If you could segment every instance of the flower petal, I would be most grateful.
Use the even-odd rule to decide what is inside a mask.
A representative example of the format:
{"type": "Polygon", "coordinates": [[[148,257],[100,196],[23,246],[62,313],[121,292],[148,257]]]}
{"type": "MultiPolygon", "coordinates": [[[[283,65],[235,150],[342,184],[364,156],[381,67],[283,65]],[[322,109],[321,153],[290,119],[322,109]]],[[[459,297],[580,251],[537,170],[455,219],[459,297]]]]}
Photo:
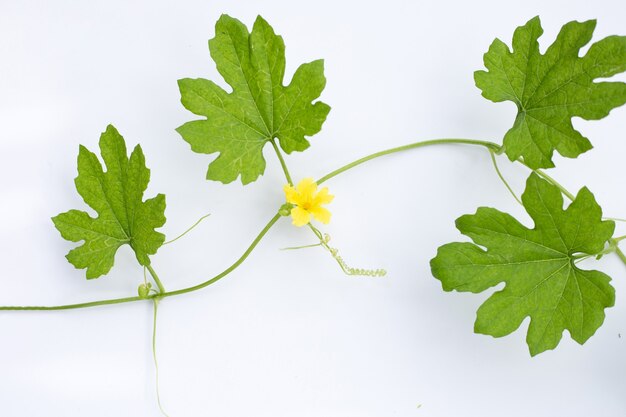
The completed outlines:
{"type": "Polygon", "coordinates": [[[285,185],[283,188],[287,202],[293,204],[298,204],[299,199],[299,195],[295,188],[293,186],[289,185],[285,185]]]}
{"type": "Polygon", "coordinates": [[[312,214],[315,219],[323,223],[323,224],[327,224],[330,222],[331,214],[329,210],[320,206],[315,206],[310,209],[310,213],[312,214]]]}
{"type": "Polygon", "coordinates": [[[316,191],[317,189],[317,185],[311,176],[303,179],[297,184],[296,188],[300,196],[304,200],[311,199],[316,191]]]}
{"type": "Polygon", "coordinates": [[[328,204],[333,201],[334,197],[334,195],[329,194],[328,188],[324,186],[317,194],[314,198],[313,200],[313,204],[314,206],[318,206],[324,204],[328,204]]]}
{"type": "Polygon", "coordinates": [[[307,211],[305,210],[300,207],[294,207],[291,211],[291,216],[293,220],[292,223],[296,226],[300,227],[305,225],[309,223],[310,222],[311,214],[307,211]]]}

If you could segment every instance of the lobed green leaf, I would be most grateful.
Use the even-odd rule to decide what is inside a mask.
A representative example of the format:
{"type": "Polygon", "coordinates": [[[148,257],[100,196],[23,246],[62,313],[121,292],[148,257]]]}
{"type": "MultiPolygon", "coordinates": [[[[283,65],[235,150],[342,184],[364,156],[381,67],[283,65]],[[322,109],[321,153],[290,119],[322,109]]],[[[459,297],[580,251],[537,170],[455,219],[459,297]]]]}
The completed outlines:
{"type": "Polygon", "coordinates": [[[260,15],[256,20],[251,34],[242,22],[223,14],[216,24],[215,37],[209,41],[210,52],[220,74],[233,90],[230,94],[211,81],[204,79],[182,79],[178,82],[184,107],[205,119],[192,121],[182,125],[177,130],[190,145],[194,152],[211,154],[216,152],[220,155],[210,163],[207,173],[207,179],[230,183],[240,176],[243,184],[253,182],[264,172],[265,166],[262,150],[267,142],[277,138],[284,152],[303,151],[311,145],[305,137],[318,133],[330,110],[329,106],[321,102],[311,103],[320,96],[326,82],[323,72],[323,61],[319,60],[301,65],[296,71],[290,84],[283,87],[285,67],[285,46],[282,38],[275,34],[271,26],[260,15]]]}
{"type": "Polygon", "coordinates": [[[504,136],[504,145],[507,156],[513,161],[521,157],[533,169],[554,167],[552,159],[554,150],[566,157],[574,158],[592,148],[591,142],[572,126],[571,117],[579,117],[588,120],[597,120],[607,116],[609,111],[626,103],[626,84],[622,82],[593,82],[599,78],[607,78],[626,70],[626,36],[610,36],[592,44],[587,53],[579,58],[580,49],[590,41],[596,25],[595,19],[584,22],[572,21],[563,26],[555,41],[544,54],[540,54],[538,39],[543,32],[539,18],[535,17],[516,30],[513,37],[513,52],[499,39],[494,40],[484,58],[484,63],[488,71],[475,71],[475,82],[485,98],[495,102],[512,101],[517,105],[518,111],[513,127],[504,136]]]}
{"type": "Polygon", "coordinates": [[[494,293],[478,310],[475,325],[475,332],[499,337],[508,335],[517,329],[526,317],[531,318],[527,336],[527,343],[532,355],[556,348],[564,330],[568,330],[572,338],[582,344],[591,337],[604,321],[604,309],[614,305],[615,295],[608,276],[598,271],[579,269],[575,262],[581,255],[598,255],[614,232],[614,221],[602,221],[602,212],[593,195],[586,187],[582,189],[567,209],[563,211],[563,198],[559,188],[533,174],[529,177],[522,199],[523,205],[535,224],[533,229],[528,228],[509,215],[491,208],[479,208],[475,214],[462,216],[455,222],[459,231],[472,239],[474,243],[452,243],[441,246],[431,264],[432,274],[441,281],[444,291],[481,292],[504,282],[504,288],[494,293]]]}
{"type": "Polygon", "coordinates": [[[150,178],[150,171],[146,168],[144,155],[140,146],[136,145],[129,159],[124,139],[113,126],[109,125],[100,138],[100,150],[107,169],[105,173],[97,156],[81,145],[78,157],[78,176],[75,180],[76,189],[87,205],[97,212],[98,217],[94,218],[84,211],[73,210],[54,216],[52,220],[64,239],[74,242],[84,241],[83,244],[71,250],[66,257],[77,269],[86,269],[86,278],[93,279],[108,273],[114,264],[114,258],[118,248],[125,244],[129,244],[133,250],[139,263],[144,266],[150,265],[149,255],[155,254],[165,239],[164,235],[154,230],[165,224],[165,197],[162,193],[146,201],[142,200],[150,178]]]}

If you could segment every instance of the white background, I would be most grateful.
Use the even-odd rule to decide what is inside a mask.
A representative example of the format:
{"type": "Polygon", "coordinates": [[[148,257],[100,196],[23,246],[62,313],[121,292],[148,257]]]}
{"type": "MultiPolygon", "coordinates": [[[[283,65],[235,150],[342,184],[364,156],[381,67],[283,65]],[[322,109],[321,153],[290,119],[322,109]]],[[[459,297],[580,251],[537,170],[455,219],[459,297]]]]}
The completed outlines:
{"type": "MultiPolygon", "coordinates": [[[[221,13],[229,13],[250,26],[260,13],[284,36],[287,47],[287,82],[298,64],[324,57],[328,84],[321,98],[333,107],[322,132],[313,138],[310,150],[286,159],[295,178],[318,177],[367,153],[419,140],[452,136],[500,141],[516,114],[514,103],[495,104],[483,99],[473,82],[473,71],[482,68],[482,56],[495,36],[509,43],[514,29],[539,13],[544,24],[543,51],[566,21],[599,18],[595,39],[626,32],[623,1],[426,2],[252,1],[1,1],[0,14],[0,305],[53,305],[134,295],[143,275],[128,247],[119,252],[111,274],[89,282],[63,258],[73,244],[60,238],[49,217],[72,208],[86,208],[72,186],[79,143],[96,150],[100,132],[112,122],[132,146],[141,142],[153,175],[146,197],[166,193],[168,222],[162,231],[172,238],[206,212],[212,215],[188,237],[161,250],[152,261],[169,290],[196,284],[220,272],[239,256],[283,201],[283,176],[268,146],[266,174],[251,185],[212,183],[203,178],[212,156],[194,154],[173,129],[194,117],[180,105],[176,79],[202,76],[222,83],[209,56],[207,42],[221,13]]],[[[626,416],[626,268],[613,256],[588,265],[612,275],[618,304],[607,311],[605,325],[582,347],[565,335],[558,349],[531,359],[524,341],[528,320],[513,335],[500,339],[472,334],[475,310],[488,295],[444,293],[428,268],[439,244],[464,239],[454,228],[454,219],[487,204],[530,221],[498,180],[483,148],[449,146],[423,149],[375,161],[327,182],[335,198],[331,225],[324,227],[351,266],[387,268],[387,278],[347,278],[323,250],[279,251],[282,247],[312,243],[314,236],[282,219],[246,262],[230,276],[205,290],[161,302],[158,345],[163,403],[171,416],[399,416],[432,417],[473,416],[626,416]]],[[[152,310],[148,302],[72,311],[0,313],[0,416],[158,416],[150,346],[152,310]]],[[[574,191],[587,184],[609,216],[626,217],[624,171],[626,108],[619,108],[603,121],[574,123],[596,146],[576,161],[555,157],[558,168],[549,172],[574,191]]],[[[520,193],[528,171],[501,158],[502,168],[520,193]]]]}

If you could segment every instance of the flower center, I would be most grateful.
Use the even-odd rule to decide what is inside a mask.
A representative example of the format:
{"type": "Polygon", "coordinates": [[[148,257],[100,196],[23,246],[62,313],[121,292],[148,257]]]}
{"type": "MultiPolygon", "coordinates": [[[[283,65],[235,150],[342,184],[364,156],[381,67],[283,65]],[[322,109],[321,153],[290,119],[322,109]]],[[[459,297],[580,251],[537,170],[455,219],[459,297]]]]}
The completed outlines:
{"type": "Polygon", "coordinates": [[[305,210],[309,210],[311,207],[311,203],[309,202],[305,202],[302,204],[302,208],[305,210]]]}

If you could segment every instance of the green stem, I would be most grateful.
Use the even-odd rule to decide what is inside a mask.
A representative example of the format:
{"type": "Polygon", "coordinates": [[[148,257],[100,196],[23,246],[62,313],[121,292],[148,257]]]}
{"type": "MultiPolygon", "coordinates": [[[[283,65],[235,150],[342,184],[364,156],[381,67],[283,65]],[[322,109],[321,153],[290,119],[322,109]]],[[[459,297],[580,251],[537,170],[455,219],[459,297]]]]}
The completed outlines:
{"type": "Polygon", "coordinates": [[[202,283],[195,286],[169,292],[162,292],[147,298],[141,298],[137,296],[133,297],[120,298],[83,303],[55,306],[0,306],[0,311],[30,310],[42,311],[61,310],[76,309],[100,306],[104,305],[117,304],[161,298],[173,296],[198,290],[216,282],[238,267],[249,255],[271,228],[278,220],[281,216],[277,213],[267,224],[257,236],[241,257],[228,268],[216,276],[202,283]]]}
{"type": "Polygon", "coordinates": [[[616,246],[615,248],[615,252],[623,263],[626,264],[626,255],[622,252],[620,248],[616,246]]]}
{"type": "Polygon", "coordinates": [[[315,243],[317,244],[312,244],[299,246],[291,247],[281,248],[281,250],[296,250],[315,247],[321,246],[321,243],[315,243]]]}
{"type": "MultiPolygon", "coordinates": [[[[62,310],[77,309],[108,305],[125,303],[146,300],[135,295],[135,297],[130,297],[113,299],[82,303],[54,306],[0,306],[0,311],[19,311],[23,310],[46,311],[62,310]]],[[[153,298],[151,297],[146,299],[153,298]]]]}
{"type": "Polygon", "coordinates": [[[573,257],[571,258],[576,262],[584,260],[593,257],[597,257],[595,258],[602,256],[615,252],[617,247],[611,242],[610,241],[609,247],[608,247],[602,251],[595,254],[589,255],[581,255],[583,254],[571,256],[573,257]]]}
{"type": "MultiPolygon", "coordinates": [[[[76,309],[154,299],[174,296],[199,290],[216,282],[234,270],[244,261],[282,215],[276,214],[267,224],[240,258],[224,271],[209,280],[194,286],[170,292],[165,291],[163,286],[154,270],[148,265],[148,269],[158,286],[160,292],[147,298],[141,298],[137,296],[57,306],[0,306],[0,310],[59,310],[76,309]]],[[[320,184],[338,175],[366,162],[376,158],[391,154],[427,146],[445,144],[464,144],[481,146],[487,148],[495,159],[494,154],[502,154],[503,147],[495,143],[481,140],[463,139],[454,139],[437,139],[418,142],[377,152],[359,159],[327,174],[316,182],[320,184]]],[[[543,171],[530,168],[520,159],[518,161],[560,189],[569,199],[574,200],[574,196],[555,180],[543,171]]],[[[272,145],[277,155],[286,178],[290,185],[293,185],[290,174],[277,144],[272,140],[272,145]]],[[[626,256],[617,246],[615,252],[626,265],[626,256]]],[[[180,238],[199,223],[204,217],[193,226],[176,239],[180,238]]],[[[498,175],[502,178],[501,174],[495,164],[498,175]]],[[[507,188],[512,191],[505,181],[507,188]]]]}
{"type": "Polygon", "coordinates": [[[502,152],[502,147],[495,143],[486,141],[466,139],[437,139],[418,142],[377,152],[359,159],[340,168],[324,176],[317,181],[318,185],[350,169],[376,158],[395,153],[427,146],[445,144],[463,144],[483,146],[493,151],[498,154],[502,152]]]}
{"type": "Polygon", "coordinates": [[[324,239],[323,240],[323,235],[319,229],[318,229],[310,223],[307,224],[308,228],[313,231],[313,232],[320,241],[320,244],[323,245],[324,239]]]}
{"type": "Polygon", "coordinates": [[[533,171],[537,173],[537,174],[554,185],[559,188],[562,193],[569,199],[573,202],[575,198],[574,194],[571,193],[566,189],[559,183],[550,176],[543,171],[538,169],[533,171]]]}
{"type": "Polygon", "coordinates": [[[216,276],[200,284],[191,287],[169,292],[165,292],[159,295],[161,298],[174,296],[199,290],[216,282],[231,272],[244,262],[245,260],[271,228],[282,216],[276,213],[253,241],[240,258],[235,261],[232,265],[216,276]]]}
{"type": "MultiPolygon", "coordinates": [[[[626,235],[624,235],[622,236],[616,237],[612,239],[616,244],[622,240],[626,239],[626,235]]],[[[612,220],[611,218],[610,220],[612,220]]]]}
{"type": "Polygon", "coordinates": [[[279,148],[274,139],[273,139],[269,142],[271,143],[280,162],[282,169],[289,184],[289,185],[293,185],[293,183],[288,169],[281,152],[279,148]]]}
{"type": "MultiPolygon", "coordinates": [[[[466,139],[436,139],[434,140],[422,141],[374,153],[359,159],[340,168],[320,178],[317,182],[318,185],[344,172],[373,159],[387,155],[413,149],[432,145],[449,144],[464,144],[482,146],[487,148],[490,152],[497,174],[504,183],[507,188],[520,203],[519,200],[501,174],[496,163],[494,154],[499,154],[503,152],[503,147],[495,143],[486,141],[466,139]]],[[[539,169],[530,168],[520,157],[517,161],[558,188],[569,200],[574,201],[575,196],[548,174],[539,169]]],[[[617,246],[617,242],[615,242],[615,248],[614,252],[617,254],[624,264],[626,264],[626,255],[617,246]]]]}
{"type": "Polygon", "coordinates": [[[502,174],[498,166],[496,158],[495,153],[492,149],[489,149],[489,151],[493,165],[498,176],[510,193],[514,198],[520,205],[524,205],[520,199],[515,193],[506,180],[502,174]]]}
{"type": "Polygon", "coordinates": [[[160,295],[161,294],[166,292],[164,287],[158,276],[154,270],[151,265],[146,266],[150,274],[154,280],[159,290],[160,295]]]}
{"type": "Polygon", "coordinates": [[[157,326],[157,319],[159,298],[154,298],[153,303],[154,307],[153,320],[152,349],[154,365],[155,365],[155,375],[156,391],[157,401],[159,408],[161,412],[164,416],[169,417],[165,411],[161,403],[160,395],[159,380],[159,368],[157,358],[156,348],[157,326]]]}
{"type": "Polygon", "coordinates": [[[552,184],[558,188],[566,197],[572,201],[574,201],[575,197],[574,194],[571,193],[563,186],[553,178],[543,171],[539,169],[530,168],[523,160],[519,159],[517,161],[528,168],[532,171],[552,184]]]}
{"type": "Polygon", "coordinates": [[[603,220],[611,220],[617,222],[626,222],[626,219],[617,218],[611,217],[603,217],[603,220]]]}
{"type": "Polygon", "coordinates": [[[171,240],[164,242],[163,245],[167,245],[172,243],[183,237],[197,226],[205,219],[210,216],[210,214],[206,214],[199,219],[190,227],[181,234],[175,238],[171,240]]]}

